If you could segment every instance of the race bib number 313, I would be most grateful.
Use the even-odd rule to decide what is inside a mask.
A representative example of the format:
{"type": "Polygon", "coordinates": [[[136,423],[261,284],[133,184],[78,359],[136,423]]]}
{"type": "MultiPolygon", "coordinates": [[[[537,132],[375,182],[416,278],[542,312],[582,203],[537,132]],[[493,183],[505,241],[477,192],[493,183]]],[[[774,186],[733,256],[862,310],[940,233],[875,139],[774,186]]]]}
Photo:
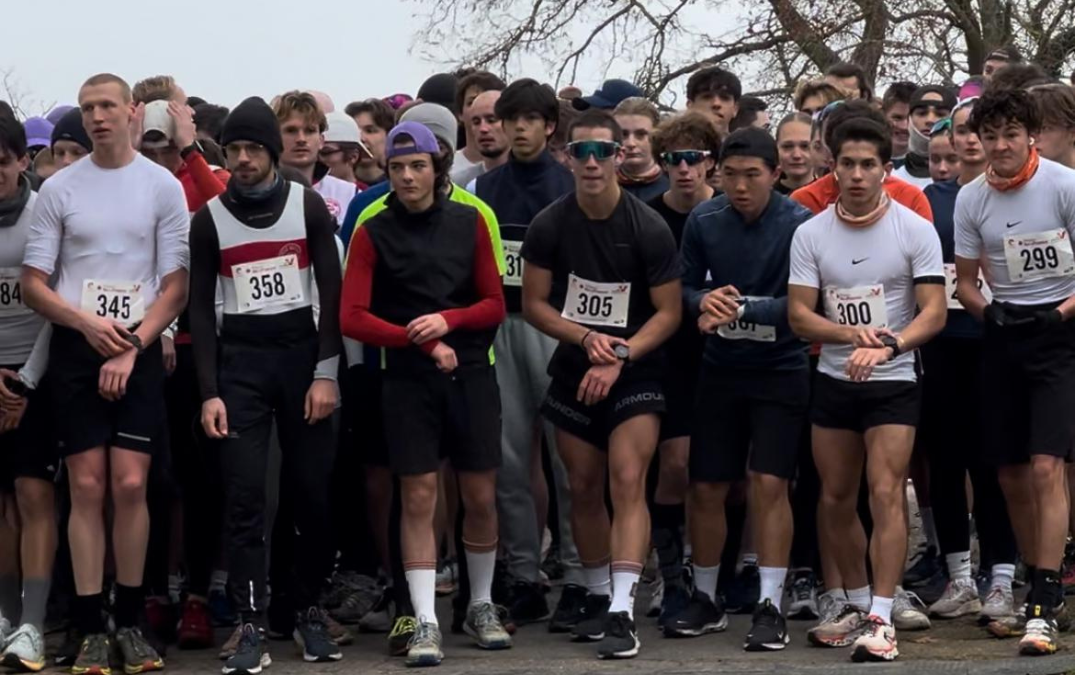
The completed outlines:
{"type": "Polygon", "coordinates": [[[626,282],[600,283],[586,280],[569,273],[568,284],[562,314],[564,318],[577,323],[589,325],[621,328],[626,327],[627,323],[631,284],[626,282]]]}
{"type": "Polygon", "coordinates": [[[523,259],[521,255],[522,242],[518,241],[503,240],[503,247],[506,267],[503,279],[504,286],[518,287],[522,287],[522,277],[523,259]]]}
{"type": "Polygon", "coordinates": [[[827,288],[824,292],[824,307],[826,317],[835,323],[855,327],[883,328],[889,326],[883,286],[879,284],[846,289],[827,288]]]}
{"type": "Polygon", "coordinates": [[[1075,257],[1068,232],[1063,228],[1037,233],[1013,235],[1005,238],[1004,243],[1006,260],[1011,281],[1027,281],[1037,279],[1072,276],[1075,272],[1075,257]]]}
{"type": "Polygon", "coordinates": [[[282,305],[303,301],[305,297],[296,254],[289,255],[248,263],[233,265],[232,270],[236,293],[238,313],[245,313],[282,305]]]}
{"type": "Polygon", "coordinates": [[[145,308],[141,282],[108,281],[88,279],[82,285],[81,310],[108,319],[127,326],[135,325],[143,320],[145,308]]]}

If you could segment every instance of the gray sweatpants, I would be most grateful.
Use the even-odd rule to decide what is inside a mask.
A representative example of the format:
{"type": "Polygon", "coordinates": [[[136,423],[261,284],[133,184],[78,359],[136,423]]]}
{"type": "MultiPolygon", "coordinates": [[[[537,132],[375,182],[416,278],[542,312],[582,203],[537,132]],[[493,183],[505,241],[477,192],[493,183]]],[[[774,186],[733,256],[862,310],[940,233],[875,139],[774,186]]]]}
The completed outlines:
{"type": "MultiPolygon", "coordinates": [[[[496,373],[501,394],[502,416],[502,465],[497,476],[497,499],[501,548],[506,553],[509,572],[518,579],[534,582],[538,579],[542,533],[537,530],[537,517],[531,488],[532,432],[551,379],[546,373],[548,363],[558,343],[528,324],[521,315],[510,314],[501,326],[495,340],[496,373]]],[[[559,527],[561,559],[565,569],[565,583],[583,584],[582,571],[570,524],[571,504],[566,469],[557,452],[552,426],[544,422],[544,432],[551,453],[555,490],[553,497],[558,504],[559,523],[549,523],[549,527],[559,527]]]]}

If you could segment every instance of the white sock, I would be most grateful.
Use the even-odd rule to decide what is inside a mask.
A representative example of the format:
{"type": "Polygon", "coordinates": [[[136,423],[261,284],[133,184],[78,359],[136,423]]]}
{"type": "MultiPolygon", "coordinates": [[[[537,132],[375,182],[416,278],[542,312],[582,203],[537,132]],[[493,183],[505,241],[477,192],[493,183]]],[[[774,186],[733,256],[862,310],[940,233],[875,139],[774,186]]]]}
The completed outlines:
{"type": "Polygon", "coordinates": [[[168,593],[170,601],[175,604],[179,604],[181,597],[181,580],[179,576],[174,574],[168,574],[168,593]]]}
{"type": "Polygon", "coordinates": [[[710,598],[710,600],[715,602],[717,585],[720,569],[720,565],[709,567],[703,567],[696,564],[692,565],[695,588],[710,598]]]}
{"type": "Polygon", "coordinates": [[[412,603],[417,619],[433,625],[439,625],[437,619],[435,611],[435,603],[436,569],[410,569],[405,571],[412,603]]]}
{"type": "Polygon", "coordinates": [[[892,624],[891,616],[894,598],[886,598],[874,595],[872,601],[869,613],[878,617],[884,620],[886,624],[892,624]]]}
{"type": "Polygon", "coordinates": [[[870,608],[871,604],[871,587],[868,585],[858,589],[847,589],[847,595],[849,603],[864,612],[870,608]]]}
{"type": "Polygon", "coordinates": [[[923,530],[928,546],[933,548],[939,551],[938,537],[931,507],[919,509],[923,525],[923,530]]]}
{"type": "Polygon", "coordinates": [[[496,560],[496,546],[485,552],[475,552],[465,548],[465,553],[468,570],[468,577],[470,584],[470,606],[480,603],[491,602],[491,586],[493,582],[494,571],[496,560]]]}
{"type": "Polygon", "coordinates": [[[589,594],[609,596],[612,594],[610,570],[608,565],[604,565],[599,567],[589,567],[583,566],[582,571],[585,585],[589,594]]]}
{"type": "Polygon", "coordinates": [[[764,603],[764,600],[769,599],[775,609],[779,612],[781,608],[781,604],[787,572],[787,568],[763,567],[759,567],[760,581],[760,601],[764,603]]]}
{"type": "Polygon", "coordinates": [[[627,612],[629,619],[634,619],[633,611],[636,587],[640,577],[640,572],[618,570],[612,573],[612,600],[608,613],[621,612],[627,612]]]}
{"type": "Polygon", "coordinates": [[[999,588],[1011,592],[1015,569],[1015,564],[994,564],[991,569],[991,588],[999,588]]]}
{"type": "Polygon", "coordinates": [[[964,551],[960,552],[947,554],[945,558],[951,581],[961,580],[969,580],[971,577],[971,558],[970,551],[964,551]]]}

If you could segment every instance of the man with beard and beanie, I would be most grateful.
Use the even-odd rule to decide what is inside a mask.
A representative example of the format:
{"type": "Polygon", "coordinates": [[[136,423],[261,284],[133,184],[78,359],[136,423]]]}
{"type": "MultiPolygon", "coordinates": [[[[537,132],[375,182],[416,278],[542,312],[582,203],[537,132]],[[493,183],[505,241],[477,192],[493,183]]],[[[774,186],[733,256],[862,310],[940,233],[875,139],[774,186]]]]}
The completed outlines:
{"type": "Polygon", "coordinates": [[[933,182],[929,169],[929,154],[930,132],[936,122],[949,116],[957,103],[954,92],[940,85],[926,85],[918,88],[912,95],[909,107],[910,115],[908,150],[904,160],[904,164],[893,172],[893,176],[910,183],[920,188],[924,188],[933,182]]]}
{"type": "Polygon", "coordinates": [[[334,235],[335,223],[320,194],[280,178],[276,166],[284,147],[276,115],[262,99],[249,98],[236,107],[223,125],[222,136],[231,177],[226,192],[208,203],[192,218],[190,319],[202,405],[201,422],[208,437],[219,440],[225,495],[225,526],[230,593],[241,617],[235,651],[225,661],[223,673],[255,673],[271,662],[261,634],[266,600],[265,479],[272,426],[276,421],[283,458],[281,474],[291,495],[298,550],[293,588],[273,590],[287,593],[299,609],[294,636],[307,662],[338,661],[343,655],[329,637],[322,611],[317,606],[320,589],[332,566],[328,485],[337,445],[330,418],[338,399],[336,380],[341,343],[339,326],[340,268],[334,235]],[[216,288],[223,292],[222,321],[217,329],[216,288]],[[312,302],[315,289],[321,306],[315,323],[312,302]]]}

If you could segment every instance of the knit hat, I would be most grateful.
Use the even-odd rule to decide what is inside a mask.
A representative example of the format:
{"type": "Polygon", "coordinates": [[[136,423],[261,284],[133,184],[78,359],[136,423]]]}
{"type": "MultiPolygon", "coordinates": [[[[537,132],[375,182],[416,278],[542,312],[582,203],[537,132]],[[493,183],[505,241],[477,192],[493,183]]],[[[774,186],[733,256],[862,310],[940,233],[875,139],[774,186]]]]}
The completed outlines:
{"type": "Polygon", "coordinates": [[[456,117],[447,107],[433,103],[422,102],[409,108],[400,116],[400,122],[417,122],[423,124],[432,131],[435,136],[445,142],[450,148],[452,153],[456,152],[458,128],[458,121],[456,117]]]}
{"type": "Polygon", "coordinates": [[[949,88],[939,85],[926,85],[918,88],[912,95],[909,108],[913,112],[916,108],[930,105],[946,108],[950,110],[955,107],[958,101],[954,92],[949,88]],[[924,100],[924,97],[929,94],[935,94],[940,96],[942,100],[924,100]]]}
{"type": "Polygon", "coordinates": [[[778,162],[777,146],[772,136],[765,130],[754,127],[747,127],[738,130],[729,135],[721,145],[719,160],[723,162],[728,158],[738,156],[760,158],[772,169],[776,169],[778,162]]]}
{"type": "Polygon", "coordinates": [[[418,90],[416,98],[426,102],[439,104],[454,112],[457,84],[458,80],[455,76],[448,73],[440,73],[432,76],[425,81],[418,90]]]}
{"type": "Polygon", "coordinates": [[[71,141],[92,152],[93,144],[83,125],[81,111],[77,108],[72,108],[62,115],[56,123],[51,136],[51,147],[61,140],[71,141]]]}
{"type": "Polygon", "coordinates": [[[225,146],[233,141],[242,140],[255,142],[264,146],[271,156],[274,164],[278,162],[283,146],[278,121],[273,111],[265,101],[258,97],[251,97],[246,99],[233,109],[224,122],[221,132],[221,145],[225,146]]]}

